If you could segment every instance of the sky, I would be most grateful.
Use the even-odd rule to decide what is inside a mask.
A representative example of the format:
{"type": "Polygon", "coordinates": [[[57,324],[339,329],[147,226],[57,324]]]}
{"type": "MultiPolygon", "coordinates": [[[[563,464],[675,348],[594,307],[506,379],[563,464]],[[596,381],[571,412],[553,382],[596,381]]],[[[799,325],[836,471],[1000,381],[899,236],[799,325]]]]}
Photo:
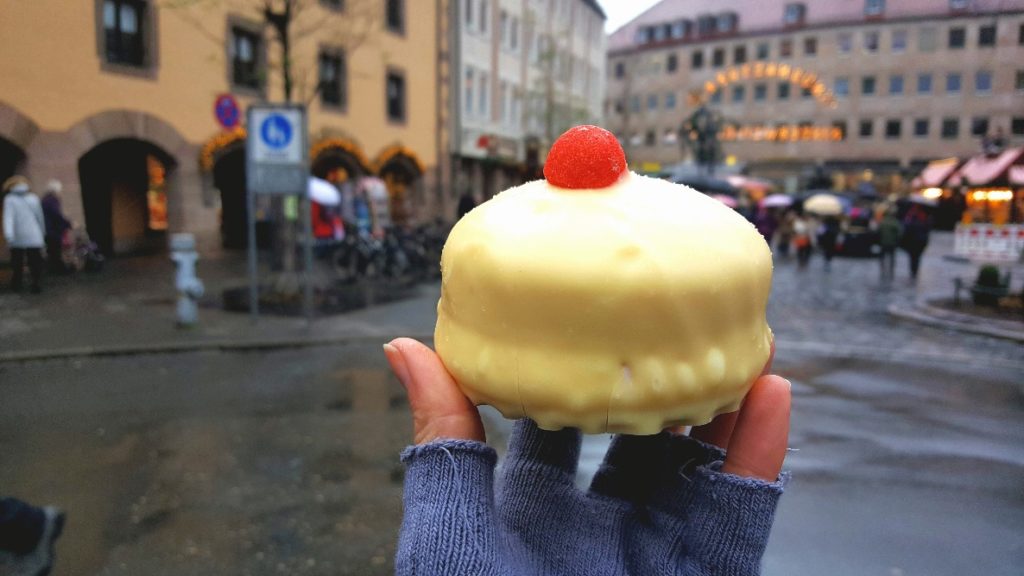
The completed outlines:
{"type": "Polygon", "coordinates": [[[607,16],[605,27],[605,31],[609,33],[613,32],[652,6],[658,3],[661,0],[598,0],[607,16]]]}

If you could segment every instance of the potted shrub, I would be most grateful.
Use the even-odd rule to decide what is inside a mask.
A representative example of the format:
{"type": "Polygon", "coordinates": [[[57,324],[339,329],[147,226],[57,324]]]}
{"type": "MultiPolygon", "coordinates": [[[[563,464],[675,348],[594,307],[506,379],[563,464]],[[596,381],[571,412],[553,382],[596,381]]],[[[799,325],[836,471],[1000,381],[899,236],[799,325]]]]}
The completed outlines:
{"type": "Polygon", "coordinates": [[[977,305],[982,306],[998,306],[1000,298],[1007,296],[1009,291],[1009,277],[1008,273],[1005,277],[1000,277],[999,269],[993,265],[985,265],[980,269],[976,280],[971,289],[973,302],[977,305]]]}

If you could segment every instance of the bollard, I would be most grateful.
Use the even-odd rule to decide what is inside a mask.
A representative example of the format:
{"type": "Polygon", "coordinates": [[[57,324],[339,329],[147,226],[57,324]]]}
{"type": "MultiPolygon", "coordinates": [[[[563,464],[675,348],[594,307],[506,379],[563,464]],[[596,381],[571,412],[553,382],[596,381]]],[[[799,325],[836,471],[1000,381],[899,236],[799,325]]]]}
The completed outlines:
{"type": "Polygon", "coordinates": [[[178,294],[176,312],[177,316],[176,320],[179,327],[189,327],[195,325],[198,320],[198,301],[204,293],[204,286],[201,280],[196,277],[195,270],[198,254],[195,249],[195,240],[194,235],[185,233],[171,234],[170,241],[171,259],[177,266],[175,285],[178,294]]]}

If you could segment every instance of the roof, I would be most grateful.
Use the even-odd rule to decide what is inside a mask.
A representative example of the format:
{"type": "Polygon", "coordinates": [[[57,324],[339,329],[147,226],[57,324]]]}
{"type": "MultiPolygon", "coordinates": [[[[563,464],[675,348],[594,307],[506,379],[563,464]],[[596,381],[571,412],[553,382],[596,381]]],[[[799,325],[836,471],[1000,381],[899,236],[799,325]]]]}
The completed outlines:
{"type": "Polygon", "coordinates": [[[929,162],[918,176],[913,179],[911,183],[913,188],[930,188],[941,187],[961,163],[961,159],[953,157],[929,162]]]}
{"type": "Polygon", "coordinates": [[[590,8],[600,15],[602,19],[607,19],[606,15],[599,3],[595,0],[583,0],[583,3],[590,8]]]}
{"type": "Polygon", "coordinates": [[[971,158],[948,179],[947,184],[955,186],[963,185],[977,187],[1008,184],[1010,167],[1019,161],[1024,157],[1024,146],[1015,148],[1009,148],[996,156],[979,155],[971,158]]]}
{"type": "Polygon", "coordinates": [[[903,0],[886,2],[882,17],[869,17],[865,15],[865,5],[864,1],[808,0],[799,3],[792,0],[717,0],[710,2],[703,0],[663,0],[611,34],[608,43],[608,51],[622,50],[633,46],[637,30],[644,25],[664,24],[683,19],[696,20],[699,15],[719,15],[726,12],[732,12],[738,15],[738,34],[760,33],[784,29],[783,17],[786,5],[796,3],[803,4],[806,8],[803,22],[795,29],[818,26],[841,24],[853,24],[869,21],[886,21],[928,16],[943,17],[960,14],[970,15],[1024,10],[1024,0],[971,0],[969,12],[951,12],[949,0],[903,0]]]}
{"type": "Polygon", "coordinates": [[[1024,186],[1024,165],[1017,165],[1010,167],[1009,172],[1008,178],[1010,184],[1016,186],[1024,186]]]}

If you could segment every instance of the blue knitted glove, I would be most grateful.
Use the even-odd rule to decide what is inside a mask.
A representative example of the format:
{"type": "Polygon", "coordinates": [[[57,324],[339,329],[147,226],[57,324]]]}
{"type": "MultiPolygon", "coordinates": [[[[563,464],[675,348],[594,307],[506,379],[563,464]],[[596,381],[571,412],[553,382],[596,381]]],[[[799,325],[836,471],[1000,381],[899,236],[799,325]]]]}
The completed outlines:
{"type": "Polygon", "coordinates": [[[616,436],[587,493],[574,487],[581,435],[576,430],[541,431],[529,419],[517,422],[495,490],[496,451],[482,442],[467,440],[438,440],[405,449],[401,456],[407,467],[404,498],[405,513],[399,539],[396,567],[397,575],[560,575],[629,575],[742,576],[758,574],[777,502],[783,490],[784,477],[772,483],[720,472],[724,451],[689,437],[663,434],[652,436],[616,436]]]}

